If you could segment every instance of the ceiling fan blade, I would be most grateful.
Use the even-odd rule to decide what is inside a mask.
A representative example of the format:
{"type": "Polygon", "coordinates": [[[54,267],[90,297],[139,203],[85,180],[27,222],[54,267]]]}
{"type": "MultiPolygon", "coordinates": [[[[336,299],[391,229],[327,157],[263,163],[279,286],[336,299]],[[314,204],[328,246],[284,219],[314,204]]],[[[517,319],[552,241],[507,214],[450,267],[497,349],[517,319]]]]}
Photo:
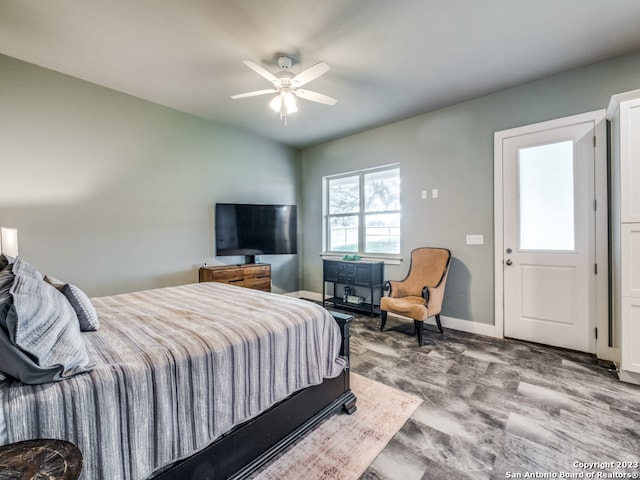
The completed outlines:
{"type": "Polygon", "coordinates": [[[261,66],[249,60],[244,60],[243,63],[250,68],[263,77],[276,85],[279,85],[279,79],[273,74],[261,66]]]}
{"type": "Polygon", "coordinates": [[[273,93],[280,91],[276,89],[266,89],[264,90],[254,91],[240,94],[232,95],[231,98],[233,99],[237,99],[255,96],[273,93]]]}
{"type": "Polygon", "coordinates": [[[291,83],[295,86],[301,86],[317,78],[328,71],[330,68],[326,62],[322,61],[306,69],[298,74],[292,78],[291,83]]]}
{"type": "Polygon", "coordinates": [[[330,105],[334,105],[337,103],[337,99],[317,92],[306,90],[296,89],[298,90],[293,90],[293,93],[300,98],[323,104],[330,105]]]}

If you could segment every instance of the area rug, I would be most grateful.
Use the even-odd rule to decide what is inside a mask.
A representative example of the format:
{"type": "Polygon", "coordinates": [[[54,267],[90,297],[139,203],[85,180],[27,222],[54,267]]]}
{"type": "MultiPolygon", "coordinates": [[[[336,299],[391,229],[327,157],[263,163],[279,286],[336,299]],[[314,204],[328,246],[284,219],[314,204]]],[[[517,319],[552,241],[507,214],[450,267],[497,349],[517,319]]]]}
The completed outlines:
{"type": "Polygon", "coordinates": [[[357,398],[357,410],[353,415],[342,414],[334,415],[325,421],[268,465],[250,478],[254,480],[329,480],[357,480],[422,402],[420,398],[358,375],[351,372],[351,388],[357,398]]]}

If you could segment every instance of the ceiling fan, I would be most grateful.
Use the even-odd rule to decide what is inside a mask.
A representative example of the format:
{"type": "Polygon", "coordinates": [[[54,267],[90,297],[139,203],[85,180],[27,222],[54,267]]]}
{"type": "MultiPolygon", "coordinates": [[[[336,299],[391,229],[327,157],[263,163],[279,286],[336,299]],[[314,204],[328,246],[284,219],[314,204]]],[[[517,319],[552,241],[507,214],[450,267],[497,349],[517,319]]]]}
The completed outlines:
{"type": "Polygon", "coordinates": [[[292,57],[284,56],[278,56],[278,64],[281,70],[273,74],[261,66],[249,60],[245,60],[243,63],[273,84],[273,88],[232,95],[231,99],[237,99],[268,94],[277,93],[269,104],[272,109],[277,112],[286,123],[288,115],[298,111],[296,97],[328,105],[335,105],[337,101],[335,98],[316,92],[299,88],[329,71],[330,66],[323,61],[316,64],[295,75],[289,70],[293,63],[292,57]]]}

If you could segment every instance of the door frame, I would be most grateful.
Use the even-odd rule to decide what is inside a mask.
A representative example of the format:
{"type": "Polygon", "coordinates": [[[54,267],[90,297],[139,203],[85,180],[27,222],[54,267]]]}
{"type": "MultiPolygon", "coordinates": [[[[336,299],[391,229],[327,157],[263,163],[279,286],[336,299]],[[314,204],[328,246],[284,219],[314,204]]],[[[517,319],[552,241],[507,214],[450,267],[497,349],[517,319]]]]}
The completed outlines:
{"type": "Polygon", "coordinates": [[[596,341],[596,354],[598,358],[610,360],[613,358],[613,350],[610,346],[609,317],[609,263],[608,230],[608,200],[607,131],[605,117],[606,109],[594,111],[500,131],[494,133],[494,241],[495,329],[497,336],[504,337],[504,272],[503,260],[504,256],[503,173],[503,141],[508,138],[574,125],[580,123],[593,122],[595,138],[594,156],[595,164],[594,179],[595,199],[597,203],[595,223],[595,260],[597,265],[595,318],[598,335],[596,341]]]}

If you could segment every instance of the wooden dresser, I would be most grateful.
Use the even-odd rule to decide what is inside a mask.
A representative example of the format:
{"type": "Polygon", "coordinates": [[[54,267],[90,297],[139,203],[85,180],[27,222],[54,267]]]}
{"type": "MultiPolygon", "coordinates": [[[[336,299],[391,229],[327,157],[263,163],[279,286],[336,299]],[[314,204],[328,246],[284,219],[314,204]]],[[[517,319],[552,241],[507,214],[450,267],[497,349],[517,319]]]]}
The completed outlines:
{"type": "Polygon", "coordinates": [[[271,292],[271,264],[257,263],[255,264],[223,265],[201,267],[199,270],[199,282],[217,282],[230,284],[258,290],[271,292]]]}

